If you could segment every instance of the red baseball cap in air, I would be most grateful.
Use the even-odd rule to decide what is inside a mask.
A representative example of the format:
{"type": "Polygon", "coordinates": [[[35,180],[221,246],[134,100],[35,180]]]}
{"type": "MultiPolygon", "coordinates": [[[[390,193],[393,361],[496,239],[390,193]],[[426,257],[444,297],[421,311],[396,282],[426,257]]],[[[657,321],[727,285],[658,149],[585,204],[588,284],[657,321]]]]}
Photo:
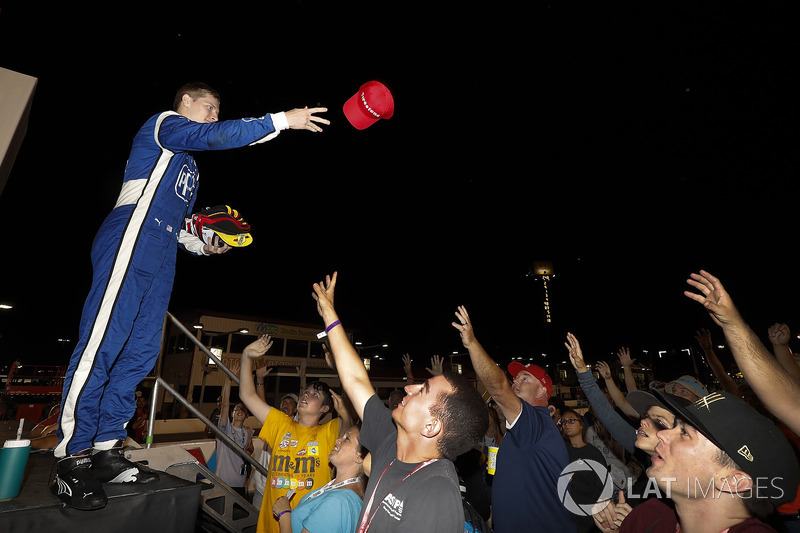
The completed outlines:
{"type": "Polygon", "coordinates": [[[380,82],[370,81],[361,86],[358,92],[346,101],[343,107],[344,115],[354,127],[360,130],[365,129],[381,119],[388,119],[392,117],[394,109],[394,103],[392,95],[388,88],[380,82]]]}
{"type": "Polygon", "coordinates": [[[546,373],[544,369],[537,365],[533,364],[524,365],[518,362],[514,361],[508,365],[508,370],[512,377],[516,377],[517,374],[522,371],[526,371],[532,374],[537,379],[538,379],[545,388],[549,399],[552,393],[552,380],[546,373]]]}

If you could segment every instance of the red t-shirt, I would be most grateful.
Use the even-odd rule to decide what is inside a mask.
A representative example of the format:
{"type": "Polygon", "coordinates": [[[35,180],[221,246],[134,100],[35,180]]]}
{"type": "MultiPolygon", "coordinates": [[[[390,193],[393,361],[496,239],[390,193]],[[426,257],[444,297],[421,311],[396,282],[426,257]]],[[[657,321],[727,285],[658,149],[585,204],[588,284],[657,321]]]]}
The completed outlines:
{"type": "MultiPolygon", "coordinates": [[[[777,508],[777,512],[781,514],[797,514],[800,509],[800,485],[795,497],[792,501],[783,504],[777,508]]],[[[800,438],[788,428],[788,427],[781,423],[776,423],[777,427],[790,442],[796,450],[800,450],[800,438]]]]}
{"type": "MultiPolygon", "coordinates": [[[[633,508],[623,521],[620,528],[620,533],[676,533],[678,523],[675,511],[657,498],[651,498],[633,508]]],[[[774,533],[774,529],[755,518],[751,518],[726,530],[727,533],[774,533]]]]}

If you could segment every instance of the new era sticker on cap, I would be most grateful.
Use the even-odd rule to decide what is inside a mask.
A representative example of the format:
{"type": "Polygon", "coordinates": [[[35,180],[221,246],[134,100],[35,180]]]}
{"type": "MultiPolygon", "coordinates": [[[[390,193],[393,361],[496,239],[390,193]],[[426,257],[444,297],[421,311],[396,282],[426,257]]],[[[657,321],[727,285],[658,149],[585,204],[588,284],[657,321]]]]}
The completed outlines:
{"type": "Polygon", "coordinates": [[[388,119],[393,116],[394,108],[393,96],[385,85],[377,81],[369,81],[361,86],[358,92],[346,101],[343,107],[344,114],[350,123],[359,130],[365,129],[381,119],[388,119]]]}

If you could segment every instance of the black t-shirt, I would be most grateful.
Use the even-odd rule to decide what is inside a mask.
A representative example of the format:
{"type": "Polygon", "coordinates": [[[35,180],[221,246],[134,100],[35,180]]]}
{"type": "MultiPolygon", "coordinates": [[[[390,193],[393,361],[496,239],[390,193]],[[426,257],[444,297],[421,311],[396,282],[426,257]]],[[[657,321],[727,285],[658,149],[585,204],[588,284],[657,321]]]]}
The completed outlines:
{"type": "Polygon", "coordinates": [[[375,533],[435,531],[440,532],[463,533],[465,521],[457,474],[453,463],[445,458],[426,463],[403,463],[397,459],[397,429],[391,417],[391,413],[378,396],[374,395],[366,402],[360,437],[361,444],[372,453],[371,474],[366,488],[359,525],[362,521],[366,510],[369,530],[375,533]]]}
{"type": "MultiPolygon", "coordinates": [[[[604,483],[593,470],[580,470],[573,473],[569,485],[569,492],[575,502],[579,504],[591,504],[599,501],[604,488],[604,483]]],[[[592,460],[607,469],[607,464],[604,456],[598,449],[591,445],[587,444],[580,448],[576,448],[567,440],[566,445],[571,464],[577,461],[592,460]]]]}
{"type": "MultiPolygon", "coordinates": [[[[597,531],[591,513],[592,504],[596,503],[602,499],[605,479],[601,480],[593,468],[588,470],[576,470],[571,476],[568,488],[572,501],[585,510],[579,514],[574,507],[571,514],[576,525],[578,533],[597,531]]],[[[566,445],[571,463],[590,460],[596,462],[607,470],[607,464],[602,452],[589,443],[580,448],[576,448],[567,440],[566,445]]],[[[607,497],[614,495],[610,493],[607,497]]]]}

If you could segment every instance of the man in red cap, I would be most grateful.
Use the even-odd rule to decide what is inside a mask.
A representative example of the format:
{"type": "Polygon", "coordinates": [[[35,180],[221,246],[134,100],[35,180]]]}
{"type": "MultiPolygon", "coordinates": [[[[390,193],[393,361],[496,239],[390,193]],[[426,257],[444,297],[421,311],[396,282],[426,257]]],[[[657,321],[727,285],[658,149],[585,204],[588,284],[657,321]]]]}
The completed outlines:
{"type": "Polygon", "coordinates": [[[506,419],[507,431],[498,452],[494,479],[492,483],[492,524],[495,532],[500,533],[536,530],[542,531],[575,532],[575,526],[571,516],[562,503],[557,488],[559,477],[570,461],[563,438],[551,418],[548,406],[553,382],[541,367],[512,362],[508,368],[514,380],[510,384],[505,373],[490,357],[475,337],[466,307],[460,306],[455,313],[457,321],[452,324],[460,333],[463,345],[468,351],[476,374],[501,409],[506,419]]]}

